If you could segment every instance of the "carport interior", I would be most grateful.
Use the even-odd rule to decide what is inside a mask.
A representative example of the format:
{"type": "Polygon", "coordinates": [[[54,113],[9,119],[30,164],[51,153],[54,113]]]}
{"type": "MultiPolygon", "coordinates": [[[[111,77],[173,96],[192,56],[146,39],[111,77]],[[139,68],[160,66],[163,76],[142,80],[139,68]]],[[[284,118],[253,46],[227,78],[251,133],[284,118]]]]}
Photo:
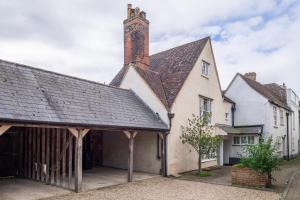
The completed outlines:
{"type": "Polygon", "coordinates": [[[118,184],[133,180],[133,170],[140,171],[135,173],[135,180],[137,180],[151,177],[162,172],[163,166],[163,143],[161,137],[157,137],[158,133],[138,134],[134,134],[126,131],[127,135],[121,131],[91,130],[83,136],[81,144],[68,128],[19,127],[12,127],[0,136],[0,176],[2,179],[13,178],[24,178],[38,181],[46,184],[53,185],[77,191],[80,191],[83,184],[83,189],[90,189],[108,185],[118,184]],[[82,148],[82,159],[78,158],[79,153],[80,145],[82,148]],[[137,155],[133,154],[133,149],[136,149],[137,155]],[[80,177],[84,179],[81,184],[80,177]],[[136,137],[136,143],[133,142],[136,137]],[[151,156],[149,158],[145,155],[151,156]]]}

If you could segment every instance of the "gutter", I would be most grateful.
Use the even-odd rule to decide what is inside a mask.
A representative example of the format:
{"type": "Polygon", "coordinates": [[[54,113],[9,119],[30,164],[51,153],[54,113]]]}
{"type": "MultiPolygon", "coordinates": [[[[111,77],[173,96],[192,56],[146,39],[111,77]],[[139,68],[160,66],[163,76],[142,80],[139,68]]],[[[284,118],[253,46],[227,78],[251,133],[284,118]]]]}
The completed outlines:
{"type": "Polygon", "coordinates": [[[231,108],[232,118],[232,127],[236,126],[235,125],[235,115],[236,107],[235,103],[234,103],[231,108]]]}

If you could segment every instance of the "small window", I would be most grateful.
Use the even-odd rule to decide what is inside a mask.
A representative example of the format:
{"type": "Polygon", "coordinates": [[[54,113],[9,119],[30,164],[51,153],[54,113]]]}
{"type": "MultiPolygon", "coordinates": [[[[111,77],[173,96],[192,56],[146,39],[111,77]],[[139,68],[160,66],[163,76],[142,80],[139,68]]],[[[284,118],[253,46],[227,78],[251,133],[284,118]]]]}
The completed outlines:
{"type": "Polygon", "coordinates": [[[234,143],[235,145],[239,145],[240,143],[240,137],[236,136],[234,136],[234,143]]]}
{"type": "Polygon", "coordinates": [[[209,73],[209,68],[210,64],[204,61],[202,61],[202,75],[206,76],[207,78],[209,73]]]}
{"type": "Polygon", "coordinates": [[[248,144],[254,144],[254,136],[248,136],[248,144]]]}
{"type": "Polygon", "coordinates": [[[241,144],[247,144],[248,143],[247,138],[247,136],[242,136],[241,139],[241,144]]]}
{"type": "Polygon", "coordinates": [[[274,122],[274,126],[277,126],[277,107],[275,106],[273,106],[273,112],[274,122]]]}
{"type": "Polygon", "coordinates": [[[280,125],[283,126],[284,124],[284,112],[281,108],[280,113],[280,125]]]}

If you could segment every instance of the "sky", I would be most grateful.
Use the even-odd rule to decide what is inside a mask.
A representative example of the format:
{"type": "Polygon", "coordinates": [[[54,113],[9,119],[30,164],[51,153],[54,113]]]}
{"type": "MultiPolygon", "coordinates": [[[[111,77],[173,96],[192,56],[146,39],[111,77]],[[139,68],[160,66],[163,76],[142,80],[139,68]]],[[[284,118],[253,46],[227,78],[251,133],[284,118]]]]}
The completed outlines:
{"type": "Polygon", "coordinates": [[[225,89],[236,73],[256,72],[258,81],[265,83],[275,82],[279,84],[285,83],[289,87],[293,89],[300,95],[300,0],[294,0],[156,0],[134,0],[130,1],[120,0],[56,0],[51,1],[31,0],[0,0],[0,59],[16,62],[28,65],[103,83],[109,83],[110,81],[123,65],[123,21],[126,17],[127,3],[131,3],[147,13],[147,17],[150,22],[150,50],[151,54],[208,36],[211,37],[222,88],[225,89]]]}

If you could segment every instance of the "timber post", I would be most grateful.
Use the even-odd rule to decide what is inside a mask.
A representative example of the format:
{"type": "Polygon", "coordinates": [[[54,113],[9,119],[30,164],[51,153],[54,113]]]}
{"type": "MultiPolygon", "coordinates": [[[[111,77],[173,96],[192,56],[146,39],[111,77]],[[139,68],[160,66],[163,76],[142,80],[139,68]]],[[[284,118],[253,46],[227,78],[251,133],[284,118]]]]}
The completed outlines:
{"type": "Polygon", "coordinates": [[[133,161],[134,145],[134,139],[137,134],[136,130],[135,132],[124,131],[124,133],[128,139],[128,173],[127,180],[128,182],[132,182],[133,180],[133,161]]]}
{"type": "Polygon", "coordinates": [[[70,128],[68,129],[75,137],[75,141],[76,139],[75,146],[76,144],[75,149],[75,192],[79,193],[82,189],[82,141],[84,137],[88,132],[91,129],[78,129],[70,128]]]}

